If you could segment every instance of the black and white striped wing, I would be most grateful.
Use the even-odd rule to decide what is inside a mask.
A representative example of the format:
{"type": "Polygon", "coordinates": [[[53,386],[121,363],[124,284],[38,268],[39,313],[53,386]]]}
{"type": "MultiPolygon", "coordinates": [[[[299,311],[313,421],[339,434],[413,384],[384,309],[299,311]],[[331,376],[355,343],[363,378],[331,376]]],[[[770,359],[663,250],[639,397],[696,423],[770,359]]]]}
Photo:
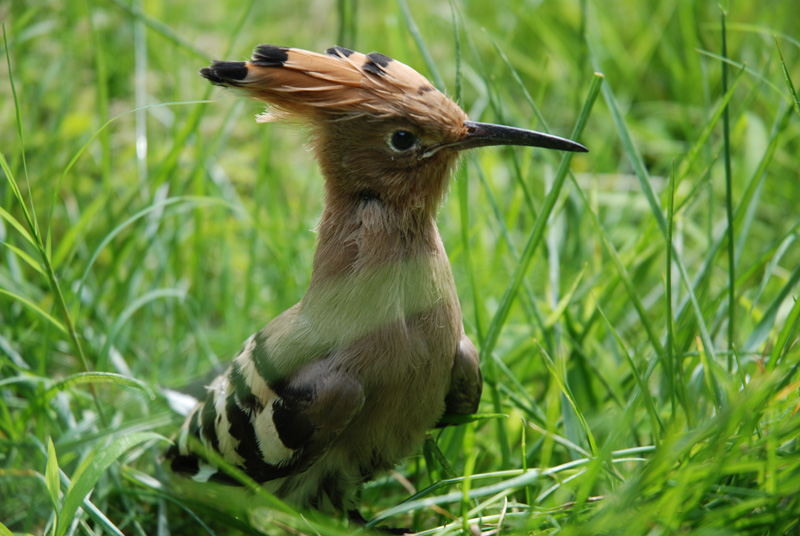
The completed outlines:
{"type": "Polygon", "coordinates": [[[207,450],[215,451],[228,463],[241,469],[256,482],[264,482],[288,476],[303,471],[319,456],[362,406],[364,397],[360,384],[352,378],[328,368],[331,360],[325,357],[307,365],[289,377],[281,377],[269,363],[269,357],[264,351],[267,336],[262,330],[249,338],[229,369],[209,386],[206,398],[192,412],[183,425],[177,443],[167,453],[173,471],[200,481],[236,482],[231,477],[208,460],[207,450]]]}

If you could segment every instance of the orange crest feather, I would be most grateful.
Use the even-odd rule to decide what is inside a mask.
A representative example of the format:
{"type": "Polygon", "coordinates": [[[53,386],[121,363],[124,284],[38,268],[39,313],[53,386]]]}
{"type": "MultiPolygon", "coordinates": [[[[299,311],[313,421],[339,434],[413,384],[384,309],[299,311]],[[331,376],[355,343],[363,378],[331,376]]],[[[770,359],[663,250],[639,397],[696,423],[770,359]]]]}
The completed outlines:
{"type": "Polygon", "coordinates": [[[467,117],[456,104],[432,86],[426,78],[404,64],[378,53],[363,54],[340,47],[334,47],[321,54],[300,49],[261,45],[255,48],[251,61],[245,62],[215,61],[211,66],[200,71],[202,75],[217,85],[242,89],[251,97],[268,103],[272,108],[256,119],[261,122],[294,117],[311,120],[333,120],[369,116],[377,118],[404,117],[418,121],[440,120],[444,125],[467,117]]]}

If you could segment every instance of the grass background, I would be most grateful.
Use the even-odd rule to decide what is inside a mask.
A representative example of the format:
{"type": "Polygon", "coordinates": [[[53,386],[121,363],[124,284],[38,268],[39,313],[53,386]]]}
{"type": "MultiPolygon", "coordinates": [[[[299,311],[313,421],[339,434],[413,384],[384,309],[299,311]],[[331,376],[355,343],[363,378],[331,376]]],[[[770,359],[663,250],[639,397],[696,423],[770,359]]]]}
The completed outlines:
{"type": "Polygon", "coordinates": [[[459,100],[471,118],[568,134],[588,118],[579,140],[592,150],[561,168],[562,154],[529,149],[487,148],[465,158],[438,220],[459,288],[467,332],[480,349],[486,386],[480,413],[503,415],[435,432],[421,453],[364,490],[362,512],[369,518],[431,534],[492,533],[747,534],[797,533],[800,508],[798,293],[800,107],[790,85],[800,82],[800,24],[792,1],[730,4],[723,32],[720,6],[709,2],[480,1],[367,3],[355,0],[213,3],[148,0],[13,1],[0,3],[10,70],[0,69],[0,150],[3,156],[0,208],[0,534],[119,534],[348,533],[340,521],[289,512],[257,493],[162,484],[158,457],[181,422],[161,390],[185,385],[232,356],[244,338],[300,299],[309,280],[322,182],[298,129],[252,122],[260,107],[212,88],[196,72],[211,59],[245,59],[254,45],[265,42],[322,51],[332,44],[385,53],[418,69],[459,100]]]}

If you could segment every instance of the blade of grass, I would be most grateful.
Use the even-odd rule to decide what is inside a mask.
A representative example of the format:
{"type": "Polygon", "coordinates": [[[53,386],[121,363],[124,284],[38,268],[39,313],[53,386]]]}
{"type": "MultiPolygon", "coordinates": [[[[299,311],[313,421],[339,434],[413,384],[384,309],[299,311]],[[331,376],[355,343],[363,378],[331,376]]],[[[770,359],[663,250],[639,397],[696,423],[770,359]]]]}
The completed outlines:
{"type": "Polygon", "coordinates": [[[688,175],[691,170],[691,166],[706,146],[711,135],[714,129],[731,99],[746,70],[742,69],[737,74],[727,91],[716,105],[712,113],[710,118],[681,162],[679,166],[676,181],[676,187],[680,186],[683,179],[688,175]]]}
{"type": "Polygon", "coordinates": [[[60,492],[59,473],[59,468],[55,448],[51,437],[48,437],[47,451],[46,478],[46,485],[49,496],[55,512],[58,512],[59,508],[59,496],[60,492]]]}
{"type": "Polygon", "coordinates": [[[7,163],[3,168],[11,185],[13,193],[20,203],[23,213],[34,236],[38,237],[39,233],[38,224],[33,203],[33,198],[30,194],[30,179],[28,171],[24,138],[21,110],[11,66],[10,54],[5,27],[5,23],[2,24],[6,59],[9,78],[9,83],[12,93],[16,115],[16,122],[18,141],[20,144],[20,157],[22,162],[23,172],[28,189],[30,208],[29,210],[26,204],[15,180],[13,180],[9,170],[7,170],[7,163]]]}
{"type": "Polygon", "coordinates": [[[45,399],[49,398],[57,391],[66,389],[73,385],[89,383],[107,383],[127,386],[137,389],[145,393],[151,400],[155,400],[156,396],[148,384],[137,379],[110,372],[85,372],[70,375],[52,384],[44,395],[45,399]]]}
{"type": "MultiPolygon", "coordinates": [[[[764,267],[762,279],[752,299],[748,314],[752,313],[774,273],[776,268],[785,254],[797,238],[797,235],[792,234],[783,239],[780,244],[764,267]]],[[[757,261],[746,270],[751,274],[754,272],[753,268],[758,269],[764,264],[757,261]]]]}
{"type": "Polygon", "coordinates": [[[754,328],[742,347],[745,352],[750,353],[757,352],[762,343],[768,338],[775,323],[779,309],[794,287],[800,280],[800,265],[797,265],[788,277],[784,286],[778,294],[768,306],[763,314],[762,318],[754,328]]]}
{"type": "Polygon", "coordinates": [[[123,2],[122,0],[112,0],[113,3],[132,17],[143,22],[150,28],[163,37],[176,45],[179,49],[183,49],[199,59],[206,61],[212,56],[185,39],[167,24],[153,17],[147,13],[136,4],[123,2]]]}
{"type": "Polygon", "coordinates": [[[155,289],[148,292],[131,302],[116,318],[113,324],[107,333],[105,342],[97,358],[98,367],[104,370],[106,363],[106,359],[119,332],[125,324],[136,311],[145,305],[156,300],[166,298],[175,298],[179,300],[185,299],[186,293],[185,289],[169,288],[164,289],[155,289]]]}
{"type": "MultiPolygon", "coordinates": [[[[735,344],[736,322],[735,260],[736,262],[735,252],[733,202],[732,197],[732,175],[730,145],[730,133],[729,104],[725,105],[723,115],[723,156],[725,176],[727,233],[728,273],[728,321],[727,332],[729,354],[727,361],[727,370],[728,374],[732,373],[733,363],[731,351],[735,344]]],[[[726,13],[720,6],[722,45],[722,57],[727,59],[727,42],[725,25],[726,13]]],[[[726,93],[728,89],[728,79],[727,62],[723,61],[721,65],[722,69],[722,94],[726,93]]]]}
{"type": "Polygon", "coordinates": [[[575,278],[569,290],[561,298],[552,311],[545,320],[545,325],[552,328],[563,316],[567,308],[572,301],[579,284],[587,268],[585,264],[581,270],[575,278]]]}
{"type": "Polygon", "coordinates": [[[783,99],[789,102],[789,98],[783,93],[779,86],[759,73],[753,70],[743,63],[738,62],[706,50],[697,50],[698,53],[718,61],[724,62],[733,67],[743,70],[764,84],[771,89],[783,99]]]}
{"type": "Polygon", "coordinates": [[[556,365],[546,351],[543,346],[539,345],[540,352],[544,359],[551,376],[555,379],[562,392],[572,407],[583,429],[591,448],[592,456],[597,456],[599,451],[592,432],[585,417],[570,388],[562,374],[556,365]]]}
{"type": "Polygon", "coordinates": [[[692,419],[692,414],[689,409],[686,392],[686,382],[684,368],[679,357],[675,352],[675,327],[672,307],[673,303],[672,277],[673,265],[673,249],[674,245],[673,236],[675,209],[674,205],[675,189],[675,164],[673,160],[668,189],[667,227],[668,231],[667,241],[665,283],[665,299],[667,343],[666,351],[667,371],[667,381],[670,391],[671,409],[674,420],[676,409],[676,394],[679,399],[688,423],[691,427],[692,419]],[[675,373],[676,369],[678,374],[678,382],[675,381],[675,373]]]}
{"type": "Polygon", "coordinates": [[[787,353],[791,346],[797,342],[793,338],[800,320],[800,300],[795,298],[793,306],[776,340],[767,365],[767,370],[774,371],[782,357],[787,353]]]}
{"type": "Polygon", "coordinates": [[[166,441],[168,440],[159,434],[151,432],[140,432],[117,438],[109,445],[98,445],[83,461],[74,474],[65,496],[62,508],[59,514],[55,532],[55,536],[64,536],[69,526],[72,522],[79,507],[105,471],[123,454],[132,448],[146,441],[161,440],[166,441]]]}
{"type": "Polygon", "coordinates": [[[800,117],[800,99],[797,94],[790,76],[776,35],[773,33],[773,39],[775,40],[775,44],[779,54],[782,69],[787,85],[796,112],[800,117]]]}
{"type": "Polygon", "coordinates": [[[666,431],[660,418],[649,389],[645,379],[636,366],[626,346],[599,304],[597,306],[602,317],[606,324],[607,329],[611,332],[631,372],[635,379],[644,400],[646,408],[650,418],[652,430],[660,432],[657,434],[652,434],[657,448],[660,444],[660,436],[666,431]]]}
{"type": "Polygon", "coordinates": [[[7,290],[0,288],[0,295],[5,295],[17,301],[47,321],[51,325],[64,334],[67,334],[67,330],[65,326],[54,317],[26,298],[7,290]]]}
{"type": "Polygon", "coordinates": [[[0,245],[1,245],[11,250],[14,254],[25,262],[29,266],[41,275],[47,277],[44,271],[41,267],[39,263],[24,251],[17,247],[5,241],[0,241],[0,245]]]}
{"type": "Polygon", "coordinates": [[[734,213],[733,225],[738,231],[740,250],[735,260],[738,264],[745,242],[750,233],[750,221],[758,203],[758,194],[763,186],[769,165],[773,160],[780,139],[780,134],[784,132],[789,122],[792,108],[782,101],[771,129],[767,147],[756,169],[748,182],[734,213]]]}
{"type": "Polygon", "coordinates": [[[446,85],[436,66],[436,64],[427,46],[408,6],[406,0],[397,0],[399,6],[409,31],[420,52],[427,67],[434,81],[434,85],[441,91],[445,93],[446,85]]]}
{"type": "Polygon", "coordinates": [[[104,248],[121,232],[129,226],[139,220],[151,213],[173,205],[179,205],[184,204],[191,205],[195,204],[200,205],[217,205],[226,206],[236,211],[240,207],[232,206],[227,202],[218,198],[212,197],[180,196],[168,198],[154,203],[142,209],[112,229],[104,238],[94,251],[89,260],[80,279],[76,295],[80,297],[87,278],[95,262],[104,248]]]}
{"type": "MultiPolygon", "coordinates": [[[[0,206],[0,218],[6,221],[19,232],[22,237],[33,246],[36,247],[36,243],[35,241],[20,222],[4,209],[0,206]]],[[[11,173],[4,155],[0,152],[0,163],[4,172],[9,181],[13,191],[16,186],[15,181],[11,180],[11,173]]]]}

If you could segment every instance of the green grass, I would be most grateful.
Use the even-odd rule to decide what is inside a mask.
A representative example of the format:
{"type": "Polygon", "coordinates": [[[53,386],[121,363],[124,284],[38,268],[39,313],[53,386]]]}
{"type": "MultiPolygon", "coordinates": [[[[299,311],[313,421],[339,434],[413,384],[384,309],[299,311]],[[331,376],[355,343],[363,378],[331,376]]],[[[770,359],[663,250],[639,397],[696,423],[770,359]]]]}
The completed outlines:
{"type": "Polygon", "coordinates": [[[0,534],[209,534],[306,532],[349,533],[341,522],[283,508],[259,491],[165,484],[158,458],[182,420],[168,405],[160,389],[181,387],[232,356],[244,338],[300,299],[308,282],[323,184],[299,129],[253,122],[259,106],[212,88],[196,74],[210,59],[244,59],[261,42],[323,50],[333,44],[383,52],[418,69],[456,97],[472,118],[578,136],[592,152],[572,157],[531,149],[488,148],[465,157],[440,216],[440,228],[453,265],[468,334],[480,349],[486,384],[480,420],[434,433],[420,454],[364,489],[362,511],[368,518],[430,534],[463,534],[472,526],[505,534],[780,534],[800,532],[800,350],[798,346],[800,271],[800,158],[800,25],[793,2],[730,3],[724,27],[718,5],[704,2],[476,2],[254,2],[238,4],[125,0],[0,3],[5,39],[0,91],[0,534]]]}

